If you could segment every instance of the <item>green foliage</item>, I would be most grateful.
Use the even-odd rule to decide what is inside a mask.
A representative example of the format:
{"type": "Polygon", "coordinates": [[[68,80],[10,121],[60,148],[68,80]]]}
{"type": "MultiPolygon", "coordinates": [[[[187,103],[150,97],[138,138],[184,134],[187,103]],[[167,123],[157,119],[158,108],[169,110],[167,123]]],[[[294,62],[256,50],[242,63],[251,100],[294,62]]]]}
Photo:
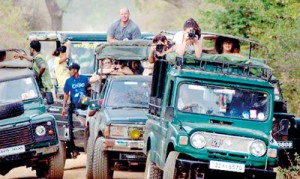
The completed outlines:
{"type": "Polygon", "coordinates": [[[20,48],[24,48],[26,43],[26,35],[28,32],[28,24],[24,19],[22,16],[21,9],[17,7],[13,6],[13,2],[11,1],[3,1],[1,2],[0,11],[0,16],[1,22],[0,24],[1,34],[0,38],[1,44],[0,48],[16,48],[16,47],[20,48]]]}
{"type": "Polygon", "coordinates": [[[278,169],[279,175],[278,177],[280,178],[295,179],[299,178],[300,170],[300,158],[299,154],[295,153],[295,164],[286,169],[287,168],[281,168],[279,167],[278,169]]]}
{"type": "Polygon", "coordinates": [[[300,7],[300,2],[297,0],[247,0],[206,0],[209,3],[224,7],[222,9],[218,8],[207,10],[199,10],[198,14],[206,18],[200,19],[200,23],[209,31],[234,35],[254,39],[265,44],[269,50],[268,63],[275,71],[275,75],[283,82],[283,91],[288,103],[289,110],[297,115],[300,115],[300,111],[298,106],[300,101],[300,74],[299,70],[300,48],[300,15],[299,11],[300,7]]]}

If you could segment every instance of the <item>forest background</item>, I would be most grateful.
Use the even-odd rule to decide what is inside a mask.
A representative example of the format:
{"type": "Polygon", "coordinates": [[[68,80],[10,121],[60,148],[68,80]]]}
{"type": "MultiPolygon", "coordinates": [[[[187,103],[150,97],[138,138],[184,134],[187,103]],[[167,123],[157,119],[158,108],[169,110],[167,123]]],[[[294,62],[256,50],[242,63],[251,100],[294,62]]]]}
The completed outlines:
{"type": "Polygon", "coordinates": [[[43,30],[48,31],[55,30],[78,31],[100,31],[105,32],[110,24],[119,18],[119,9],[126,6],[130,9],[131,15],[131,19],[138,23],[142,31],[147,32],[158,33],[162,30],[173,31],[181,30],[185,20],[192,17],[198,21],[203,31],[228,34],[252,39],[265,44],[269,50],[268,59],[268,64],[274,69],[276,77],[281,81],[284,95],[288,102],[288,110],[296,115],[300,117],[300,10],[300,0],[185,0],[3,0],[0,5],[0,16],[1,20],[0,27],[0,48],[11,48],[16,47],[28,49],[28,43],[26,36],[29,31],[38,30],[43,30]]]}

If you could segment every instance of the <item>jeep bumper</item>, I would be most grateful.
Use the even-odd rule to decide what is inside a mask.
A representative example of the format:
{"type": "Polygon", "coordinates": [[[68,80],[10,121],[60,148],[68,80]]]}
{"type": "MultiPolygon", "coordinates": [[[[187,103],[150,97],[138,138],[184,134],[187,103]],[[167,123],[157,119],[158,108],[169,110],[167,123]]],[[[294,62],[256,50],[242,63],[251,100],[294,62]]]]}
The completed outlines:
{"type": "Polygon", "coordinates": [[[271,170],[266,170],[259,168],[251,168],[245,167],[245,171],[243,172],[236,172],[221,170],[210,169],[209,162],[197,161],[188,160],[184,159],[177,159],[176,162],[176,166],[178,174],[177,176],[184,175],[184,176],[189,175],[191,175],[187,177],[194,178],[217,178],[226,175],[231,177],[244,178],[244,177],[249,178],[258,178],[271,179],[275,179],[276,177],[276,172],[270,169],[271,170]]]}
{"type": "Polygon", "coordinates": [[[5,162],[20,160],[27,161],[25,160],[30,160],[34,158],[37,158],[52,154],[53,154],[57,152],[59,148],[59,144],[51,146],[33,149],[30,149],[30,150],[17,154],[9,155],[5,156],[1,156],[0,159],[0,163],[5,162]]]}
{"type": "Polygon", "coordinates": [[[126,140],[114,139],[110,139],[102,138],[101,142],[102,142],[105,147],[106,150],[111,151],[129,152],[141,152],[142,154],[142,150],[144,145],[144,141],[142,140],[126,140]]]}

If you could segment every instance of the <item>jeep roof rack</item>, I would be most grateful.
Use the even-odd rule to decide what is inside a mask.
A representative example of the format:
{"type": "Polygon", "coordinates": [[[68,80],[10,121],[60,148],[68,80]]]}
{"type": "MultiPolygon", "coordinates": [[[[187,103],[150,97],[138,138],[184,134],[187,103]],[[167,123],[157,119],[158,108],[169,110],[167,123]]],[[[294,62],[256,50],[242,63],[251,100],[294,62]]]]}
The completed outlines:
{"type": "Polygon", "coordinates": [[[9,68],[25,68],[32,69],[33,65],[32,63],[26,60],[10,60],[6,61],[0,62],[0,69],[9,68]]]}
{"type": "Polygon", "coordinates": [[[219,54],[217,55],[207,54],[203,54],[200,60],[194,57],[185,57],[187,56],[182,57],[176,56],[176,65],[182,70],[186,70],[203,71],[223,74],[226,75],[232,75],[245,77],[250,78],[257,78],[265,80],[270,82],[273,73],[271,68],[265,64],[255,61],[247,59],[240,57],[234,57],[227,55],[223,55],[219,54]]]}
{"type": "Polygon", "coordinates": [[[97,55],[96,59],[102,59],[109,58],[113,60],[138,60],[142,61],[143,60],[147,60],[150,52],[150,46],[152,43],[152,41],[148,40],[136,39],[138,40],[123,41],[104,43],[97,46],[95,50],[97,55]]]}
{"type": "MultiPolygon", "coordinates": [[[[268,49],[265,45],[265,44],[257,42],[251,39],[244,38],[230,35],[224,34],[215,33],[211,32],[201,32],[201,34],[205,40],[215,40],[219,37],[222,37],[236,39],[242,42],[246,42],[249,43],[249,53],[248,57],[249,59],[252,58],[252,51],[255,45],[263,47],[266,49],[268,55],[268,49]]],[[[159,33],[166,35],[166,37],[170,40],[172,40],[176,32],[170,31],[164,31],[164,30],[159,33]]],[[[265,62],[266,64],[266,59],[265,62]]]]}
{"type": "MultiPolygon", "coordinates": [[[[107,33],[105,32],[89,32],[71,31],[32,31],[27,35],[27,39],[29,40],[48,41],[59,41],[64,42],[68,39],[74,41],[106,41],[107,39],[107,33]]],[[[146,32],[142,32],[142,38],[152,37],[153,35],[152,33],[146,32]]]]}

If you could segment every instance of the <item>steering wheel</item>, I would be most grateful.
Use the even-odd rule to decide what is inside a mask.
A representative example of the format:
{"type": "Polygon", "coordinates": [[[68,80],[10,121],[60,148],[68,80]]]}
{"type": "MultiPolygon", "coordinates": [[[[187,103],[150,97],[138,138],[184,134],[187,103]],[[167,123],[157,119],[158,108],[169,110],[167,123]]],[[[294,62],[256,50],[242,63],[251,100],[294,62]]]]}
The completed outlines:
{"type": "Polygon", "coordinates": [[[190,104],[188,105],[183,107],[182,110],[188,112],[194,112],[194,110],[195,108],[197,112],[197,108],[198,110],[200,108],[199,104],[190,104]]]}

